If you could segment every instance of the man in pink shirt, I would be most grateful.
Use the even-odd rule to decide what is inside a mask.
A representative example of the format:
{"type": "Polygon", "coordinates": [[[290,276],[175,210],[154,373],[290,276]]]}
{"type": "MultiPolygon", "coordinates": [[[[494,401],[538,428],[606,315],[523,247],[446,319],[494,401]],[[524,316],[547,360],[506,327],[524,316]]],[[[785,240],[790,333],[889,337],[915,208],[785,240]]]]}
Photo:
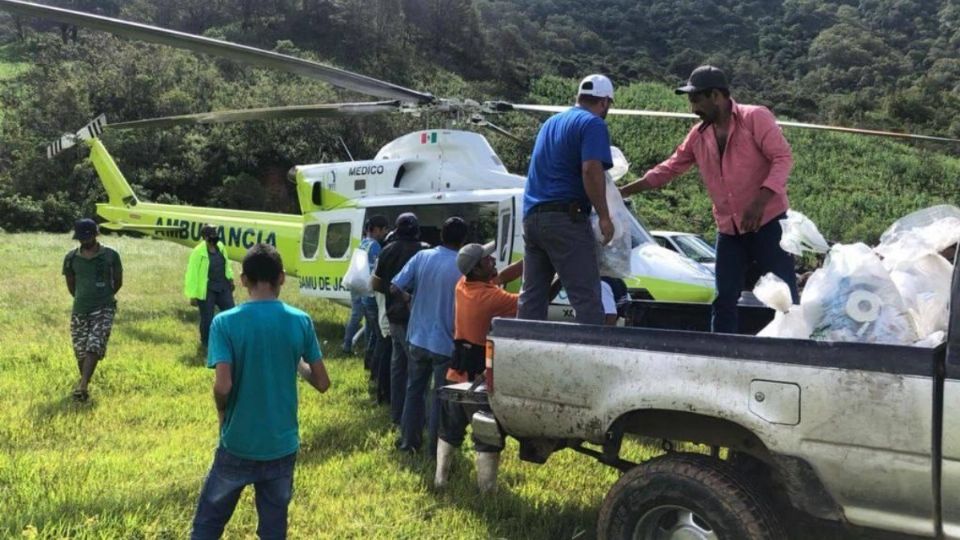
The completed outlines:
{"type": "Polygon", "coordinates": [[[789,207],[786,185],[792,164],[791,150],[771,112],[766,107],[738,104],[731,98],[726,78],[721,70],[712,66],[700,66],[692,72],[686,84],[676,90],[676,94],[687,94],[692,111],[703,120],[693,127],[671,157],[647,172],[641,179],[621,188],[623,197],[664,186],[696,164],[713,204],[713,213],[718,227],[716,273],[717,296],[713,305],[712,330],[716,332],[736,333],[738,328],[736,306],[744,285],[744,277],[750,264],[756,262],[762,275],[772,271],[789,285],[795,303],[799,302],[793,257],[780,248],[781,228],[779,224],[789,207]]]}

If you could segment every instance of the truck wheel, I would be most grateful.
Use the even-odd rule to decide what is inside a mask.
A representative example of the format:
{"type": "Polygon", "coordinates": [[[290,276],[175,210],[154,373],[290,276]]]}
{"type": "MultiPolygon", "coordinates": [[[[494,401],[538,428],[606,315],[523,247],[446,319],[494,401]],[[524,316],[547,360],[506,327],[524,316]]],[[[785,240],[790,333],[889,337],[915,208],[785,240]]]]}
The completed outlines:
{"type": "Polygon", "coordinates": [[[650,540],[673,539],[723,540],[780,540],[787,537],[775,515],[760,498],[758,490],[748,485],[730,468],[720,461],[705,455],[691,454],[668,454],[639,465],[624,474],[608,493],[601,507],[598,523],[598,538],[602,540],[650,540]]]}

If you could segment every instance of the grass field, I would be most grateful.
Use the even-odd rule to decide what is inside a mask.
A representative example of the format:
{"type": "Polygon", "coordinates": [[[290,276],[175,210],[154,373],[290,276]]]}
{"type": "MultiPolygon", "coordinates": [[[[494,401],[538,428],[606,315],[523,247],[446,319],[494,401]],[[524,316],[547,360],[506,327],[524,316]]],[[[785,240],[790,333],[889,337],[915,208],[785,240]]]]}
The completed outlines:
{"type": "MultiPolygon", "coordinates": [[[[125,266],[125,284],[118,296],[118,313],[108,351],[91,384],[91,402],[79,406],[67,398],[78,377],[68,338],[70,299],[59,271],[64,253],[74,245],[68,235],[0,234],[0,538],[182,538],[187,534],[197,495],[217,444],[216,415],[211,396],[212,372],[205,368],[197,349],[196,313],[181,296],[181,280],[188,249],[156,240],[108,237],[102,240],[120,251],[125,266]]],[[[598,509],[607,490],[617,480],[617,472],[577,453],[561,452],[543,466],[520,462],[513,442],[504,454],[497,495],[483,498],[476,493],[471,448],[454,465],[451,488],[440,494],[430,488],[434,463],[427,457],[402,455],[393,450],[394,434],[385,409],[372,404],[360,358],[338,356],[346,310],[327,301],[301,299],[292,279],[282,298],[310,313],[316,324],[334,386],[322,396],[301,384],[301,445],[290,515],[291,538],[498,538],[565,539],[593,537],[598,509]]],[[[250,490],[246,491],[227,530],[226,538],[254,538],[256,515],[250,490]]],[[[648,451],[635,444],[629,449],[635,460],[648,451]]]]}

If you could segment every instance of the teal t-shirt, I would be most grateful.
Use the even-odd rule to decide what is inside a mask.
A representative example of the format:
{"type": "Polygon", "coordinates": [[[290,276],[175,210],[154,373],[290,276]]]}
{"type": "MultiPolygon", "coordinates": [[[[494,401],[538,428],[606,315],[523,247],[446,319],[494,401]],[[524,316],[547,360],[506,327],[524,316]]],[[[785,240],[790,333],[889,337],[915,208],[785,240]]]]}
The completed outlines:
{"type": "Polygon", "coordinates": [[[320,360],[321,353],[312,320],[307,314],[278,300],[248,302],[219,314],[213,320],[210,331],[207,366],[213,368],[219,363],[231,363],[233,383],[220,436],[220,446],[232,454],[250,460],[272,460],[294,453],[299,449],[297,406],[297,366],[301,357],[309,363],[320,360]]]}

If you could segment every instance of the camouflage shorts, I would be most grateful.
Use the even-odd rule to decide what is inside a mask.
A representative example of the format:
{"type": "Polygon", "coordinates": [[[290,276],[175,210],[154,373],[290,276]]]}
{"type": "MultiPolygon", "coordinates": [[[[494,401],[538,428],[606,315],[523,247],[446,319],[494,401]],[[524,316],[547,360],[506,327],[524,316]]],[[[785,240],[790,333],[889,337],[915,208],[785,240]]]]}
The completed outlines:
{"type": "Polygon", "coordinates": [[[116,308],[105,307],[86,314],[72,314],[71,321],[71,337],[75,355],[78,360],[83,360],[87,352],[94,353],[98,359],[105,356],[107,344],[112,328],[116,308]]]}

